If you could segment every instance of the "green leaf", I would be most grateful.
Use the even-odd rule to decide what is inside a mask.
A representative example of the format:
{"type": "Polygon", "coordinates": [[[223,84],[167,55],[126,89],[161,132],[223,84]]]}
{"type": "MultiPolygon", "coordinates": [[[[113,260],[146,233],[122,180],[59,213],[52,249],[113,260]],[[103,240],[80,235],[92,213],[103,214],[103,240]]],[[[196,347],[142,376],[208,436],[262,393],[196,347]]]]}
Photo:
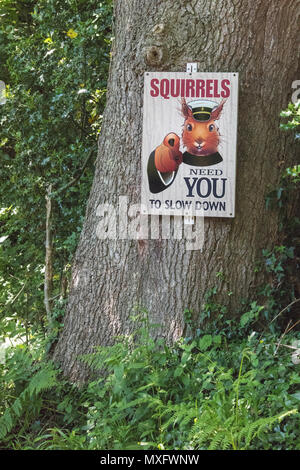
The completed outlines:
{"type": "Polygon", "coordinates": [[[200,350],[206,351],[212,344],[212,336],[210,335],[205,335],[201,338],[200,339],[199,344],[200,350]]]}

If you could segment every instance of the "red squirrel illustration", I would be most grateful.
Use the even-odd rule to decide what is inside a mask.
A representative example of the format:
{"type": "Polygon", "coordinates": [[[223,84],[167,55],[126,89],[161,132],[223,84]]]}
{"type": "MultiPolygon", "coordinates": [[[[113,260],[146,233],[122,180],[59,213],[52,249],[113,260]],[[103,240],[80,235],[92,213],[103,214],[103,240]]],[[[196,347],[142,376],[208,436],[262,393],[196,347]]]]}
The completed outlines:
{"type": "Polygon", "coordinates": [[[154,159],[157,170],[163,173],[176,171],[182,162],[182,154],[179,149],[180,144],[180,140],[177,134],[173,133],[169,133],[164,139],[162,144],[158,146],[155,150],[155,154],[154,159]]]}
{"type": "Polygon", "coordinates": [[[157,193],[163,191],[172,184],[176,176],[179,166],[183,163],[194,166],[208,166],[217,164],[223,160],[218,151],[218,147],[220,142],[220,136],[219,129],[216,123],[220,118],[226,100],[223,99],[220,104],[204,100],[202,102],[194,101],[187,103],[184,97],[182,98],[181,105],[181,113],[184,117],[184,121],[182,135],[182,143],[186,150],[183,154],[180,150],[180,138],[176,133],[172,132],[166,135],[162,143],[150,154],[147,167],[149,186],[151,193],[157,193]]]}
{"type": "Polygon", "coordinates": [[[217,152],[220,139],[219,129],[217,126],[215,121],[219,119],[225,103],[225,99],[214,109],[212,111],[208,121],[199,121],[194,118],[192,110],[186,102],[185,97],[182,100],[182,113],[185,119],[182,134],[182,141],[188,152],[193,155],[202,156],[213,154],[217,152]]]}

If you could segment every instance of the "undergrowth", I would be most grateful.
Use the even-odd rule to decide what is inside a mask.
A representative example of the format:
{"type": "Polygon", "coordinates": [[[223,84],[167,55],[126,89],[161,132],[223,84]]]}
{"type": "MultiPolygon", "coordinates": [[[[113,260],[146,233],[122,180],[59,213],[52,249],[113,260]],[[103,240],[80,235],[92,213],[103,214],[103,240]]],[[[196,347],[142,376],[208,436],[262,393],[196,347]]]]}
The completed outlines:
{"type": "MultiPolygon", "coordinates": [[[[256,332],[252,327],[257,318],[252,318],[247,322],[242,318],[230,328],[237,333],[229,338],[227,329],[212,323],[192,338],[182,338],[173,346],[167,345],[163,339],[153,340],[155,326],[149,325],[147,313],[142,312],[136,317],[137,329],[132,335],[120,337],[113,346],[98,348],[94,353],[80,358],[96,373],[94,378],[80,390],[63,379],[55,365],[43,356],[44,344],[36,339],[31,348],[21,345],[6,349],[6,359],[1,366],[1,397],[0,440],[2,449],[34,449],[38,450],[71,449],[105,450],[121,449],[300,449],[299,407],[300,403],[299,364],[290,357],[294,349],[279,345],[279,332],[256,332]]],[[[284,345],[295,345],[299,338],[299,333],[292,329],[284,338],[284,345]]]]}

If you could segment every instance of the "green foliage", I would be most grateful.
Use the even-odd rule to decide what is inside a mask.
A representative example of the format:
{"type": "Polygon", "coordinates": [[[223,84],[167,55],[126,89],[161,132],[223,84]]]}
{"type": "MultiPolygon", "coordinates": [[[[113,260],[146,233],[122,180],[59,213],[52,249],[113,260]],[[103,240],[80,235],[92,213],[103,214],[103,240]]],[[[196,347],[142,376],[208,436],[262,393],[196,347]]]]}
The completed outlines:
{"type": "MultiPolygon", "coordinates": [[[[248,389],[250,382],[252,386],[260,383],[255,380],[257,374],[254,368],[242,375],[243,362],[246,357],[251,361],[251,356],[255,356],[254,352],[249,348],[245,348],[242,354],[241,362],[238,376],[234,381],[232,377],[232,371],[225,373],[221,370],[216,374],[217,390],[210,400],[205,401],[201,410],[200,417],[194,419],[195,423],[191,433],[191,444],[193,448],[200,449],[216,450],[239,449],[249,449],[252,442],[256,437],[260,438],[263,432],[267,432],[275,423],[280,422],[288,416],[297,413],[297,408],[281,413],[275,416],[265,417],[257,417],[250,411],[251,403],[244,398],[241,399],[239,395],[243,384],[246,384],[248,389]],[[232,379],[232,387],[228,390],[224,385],[224,380],[232,379]]],[[[255,362],[258,365],[257,359],[255,362]]]]}
{"type": "Polygon", "coordinates": [[[221,450],[240,450],[249,449],[251,443],[257,436],[261,436],[263,432],[267,432],[270,428],[288,416],[297,413],[296,409],[285,412],[273,417],[265,418],[260,418],[253,422],[249,423],[246,417],[245,423],[237,425],[232,414],[228,417],[224,414],[216,414],[212,403],[208,403],[202,413],[201,420],[197,421],[191,433],[191,444],[194,449],[221,450]]]}
{"type": "Polygon", "coordinates": [[[280,124],[280,128],[286,131],[292,130],[296,131],[296,136],[295,134],[296,140],[300,138],[299,130],[300,122],[300,100],[299,100],[295,103],[289,103],[288,108],[280,113],[281,118],[287,118],[287,122],[283,123],[280,124]]]}
{"type": "Polygon", "coordinates": [[[77,389],[58,376],[59,371],[52,362],[45,358],[45,340],[37,337],[32,339],[30,348],[22,344],[11,347],[6,347],[5,358],[0,365],[0,449],[13,447],[17,448],[22,443],[26,447],[24,443],[28,434],[34,441],[41,432],[49,428],[54,419],[56,425],[63,427],[80,420],[80,395],[77,389]],[[16,436],[13,440],[11,435],[16,436]]]}
{"type": "Polygon", "coordinates": [[[81,229],[85,207],[93,175],[93,164],[96,154],[96,142],[100,130],[105,102],[106,84],[110,53],[112,2],[108,0],[102,1],[51,0],[25,1],[4,0],[0,2],[0,79],[6,82],[7,103],[0,107],[0,176],[1,190],[0,213],[0,318],[5,318],[4,334],[14,336],[16,323],[21,324],[26,335],[44,327],[43,283],[45,232],[45,196],[47,187],[51,184],[54,193],[52,225],[55,254],[54,260],[53,297],[57,296],[69,275],[69,266],[81,229]],[[80,170],[91,152],[92,156],[82,175],[80,170]],[[63,191],[59,190],[80,176],[80,180],[63,191]]]}
{"type": "Polygon", "coordinates": [[[294,165],[294,166],[286,168],[283,172],[279,183],[277,187],[268,193],[266,200],[266,204],[267,208],[275,209],[279,209],[279,226],[281,230],[285,234],[285,238],[288,243],[296,243],[300,241],[298,236],[300,223],[297,208],[299,201],[300,171],[300,165],[294,165]]]}
{"type": "MultiPolygon", "coordinates": [[[[279,210],[279,227],[281,230],[285,245],[299,246],[299,233],[300,221],[298,212],[299,200],[300,172],[300,166],[298,160],[295,155],[294,165],[283,170],[279,183],[276,188],[272,189],[266,196],[266,207],[279,210]]],[[[289,103],[288,108],[280,113],[283,121],[279,127],[284,131],[293,134],[296,142],[299,146],[300,106],[300,100],[295,103],[289,103]]]]}
{"type": "Polygon", "coordinates": [[[242,328],[249,324],[253,324],[253,321],[257,320],[259,316],[259,314],[264,308],[263,306],[259,306],[256,301],[253,301],[251,304],[251,309],[247,312],[242,315],[240,320],[240,324],[242,328]]]}
{"type": "MultiPolygon", "coordinates": [[[[0,423],[2,436],[6,435],[1,447],[21,449],[123,449],[294,449],[300,449],[299,403],[299,366],[292,363],[290,350],[282,347],[277,351],[278,335],[267,333],[261,338],[253,332],[248,338],[232,337],[229,341],[224,330],[217,335],[206,333],[192,340],[181,339],[173,346],[168,346],[163,339],[153,340],[154,327],[150,324],[143,312],[138,319],[140,326],[133,334],[119,338],[113,346],[100,348],[81,359],[95,372],[95,378],[78,391],[57,377],[57,370],[40,356],[25,352],[21,357],[16,350],[12,353],[2,371],[2,388],[12,391],[0,423]],[[23,414],[26,418],[23,426],[18,425],[17,420],[23,414]]],[[[292,343],[300,335],[289,333],[285,339],[285,343],[292,343]]],[[[239,331],[237,323],[233,331],[239,331]]]]}
{"type": "Polygon", "coordinates": [[[0,439],[3,439],[14,426],[21,417],[24,412],[28,413],[29,408],[32,412],[33,404],[36,409],[34,414],[38,414],[40,410],[39,402],[37,399],[38,395],[43,391],[48,390],[56,385],[56,371],[52,369],[48,363],[44,368],[38,371],[31,379],[28,385],[16,399],[10,407],[6,409],[0,420],[0,439]]]}
{"type": "MultiPolygon", "coordinates": [[[[263,250],[263,255],[265,259],[264,269],[272,275],[271,282],[264,286],[259,293],[267,300],[264,305],[263,314],[266,320],[270,321],[278,309],[281,309],[287,305],[293,304],[299,295],[299,284],[297,280],[299,277],[299,248],[300,244],[299,233],[300,221],[298,213],[299,199],[300,169],[300,165],[296,164],[285,169],[282,173],[278,186],[268,193],[266,199],[266,207],[277,210],[279,215],[279,226],[281,238],[281,244],[270,249],[263,250]]],[[[285,122],[280,123],[280,128],[286,132],[293,132],[296,141],[299,141],[300,109],[300,99],[298,102],[289,104],[287,109],[281,112],[281,116],[285,122]]],[[[298,310],[296,307],[291,313],[289,308],[286,313],[288,313],[291,319],[297,319],[298,310]]]]}
{"type": "MultiPolygon", "coordinates": [[[[99,348],[97,352],[83,359],[93,369],[104,372],[108,375],[88,384],[88,401],[93,404],[87,410],[87,425],[83,428],[87,433],[86,447],[90,449],[200,449],[228,448],[237,449],[300,449],[300,436],[297,430],[299,402],[298,390],[300,381],[296,366],[292,363],[290,351],[278,351],[278,323],[270,324],[271,333],[264,332],[259,336],[253,329],[265,308],[253,300],[248,311],[238,320],[227,323],[221,318],[203,324],[202,329],[195,330],[195,335],[181,340],[173,347],[168,346],[163,340],[153,341],[147,318],[142,319],[145,326],[131,336],[124,337],[111,348],[99,348]],[[243,364],[247,359],[247,370],[243,364]]],[[[190,332],[194,331],[192,313],[186,309],[185,318],[190,332]]],[[[213,305],[222,312],[212,299],[215,291],[208,294],[209,306],[204,307],[204,313],[213,305]]],[[[273,264],[266,263],[273,275],[279,272],[275,259],[273,264]]],[[[299,335],[294,336],[289,333],[284,340],[291,345],[299,335]]],[[[288,258],[292,251],[279,249],[277,251],[288,258]]],[[[78,429],[78,436],[83,431],[78,429]]]]}

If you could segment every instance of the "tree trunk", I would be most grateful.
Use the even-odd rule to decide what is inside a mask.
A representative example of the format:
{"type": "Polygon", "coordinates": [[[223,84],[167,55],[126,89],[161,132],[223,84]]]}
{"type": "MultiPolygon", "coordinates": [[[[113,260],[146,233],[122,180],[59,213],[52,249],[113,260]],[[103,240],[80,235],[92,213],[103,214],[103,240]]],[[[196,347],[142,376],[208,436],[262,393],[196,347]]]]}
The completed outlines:
{"type": "Polygon", "coordinates": [[[237,314],[241,299],[249,298],[258,281],[254,268],[262,249],[271,245],[277,240],[277,219],[275,214],[265,209],[265,194],[277,183],[282,163],[289,163],[291,152],[290,141],[279,131],[279,113],[291,99],[291,84],[297,77],[298,65],[293,54],[298,32],[295,0],[210,0],[161,0],[115,0],[115,36],[109,80],[107,102],[99,144],[99,151],[93,185],[88,203],[83,231],[73,264],[72,282],[64,328],[56,347],[54,356],[60,363],[65,374],[74,381],[85,381],[87,372],[75,357],[92,351],[93,346],[111,344],[115,335],[131,332],[134,327],[131,317],[135,307],[146,308],[152,322],[162,324],[155,334],[172,341],[183,333],[184,324],[183,311],[189,308],[198,322],[205,293],[217,283],[216,273],[222,272],[225,280],[220,282],[218,300],[228,307],[230,317],[237,314]],[[127,195],[129,204],[140,203],[143,90],[143,76],[145,71],[185,71],[187,62],[197,62],[199,71],[240,72],[236,205],[236,217],[232,219],[206,219],[203,251],[187,251],[183,240],[101,240],[95,235],[99,217],[96,212],[99,204],[112,203],[117,207],[119,196],[127,195]]]}

